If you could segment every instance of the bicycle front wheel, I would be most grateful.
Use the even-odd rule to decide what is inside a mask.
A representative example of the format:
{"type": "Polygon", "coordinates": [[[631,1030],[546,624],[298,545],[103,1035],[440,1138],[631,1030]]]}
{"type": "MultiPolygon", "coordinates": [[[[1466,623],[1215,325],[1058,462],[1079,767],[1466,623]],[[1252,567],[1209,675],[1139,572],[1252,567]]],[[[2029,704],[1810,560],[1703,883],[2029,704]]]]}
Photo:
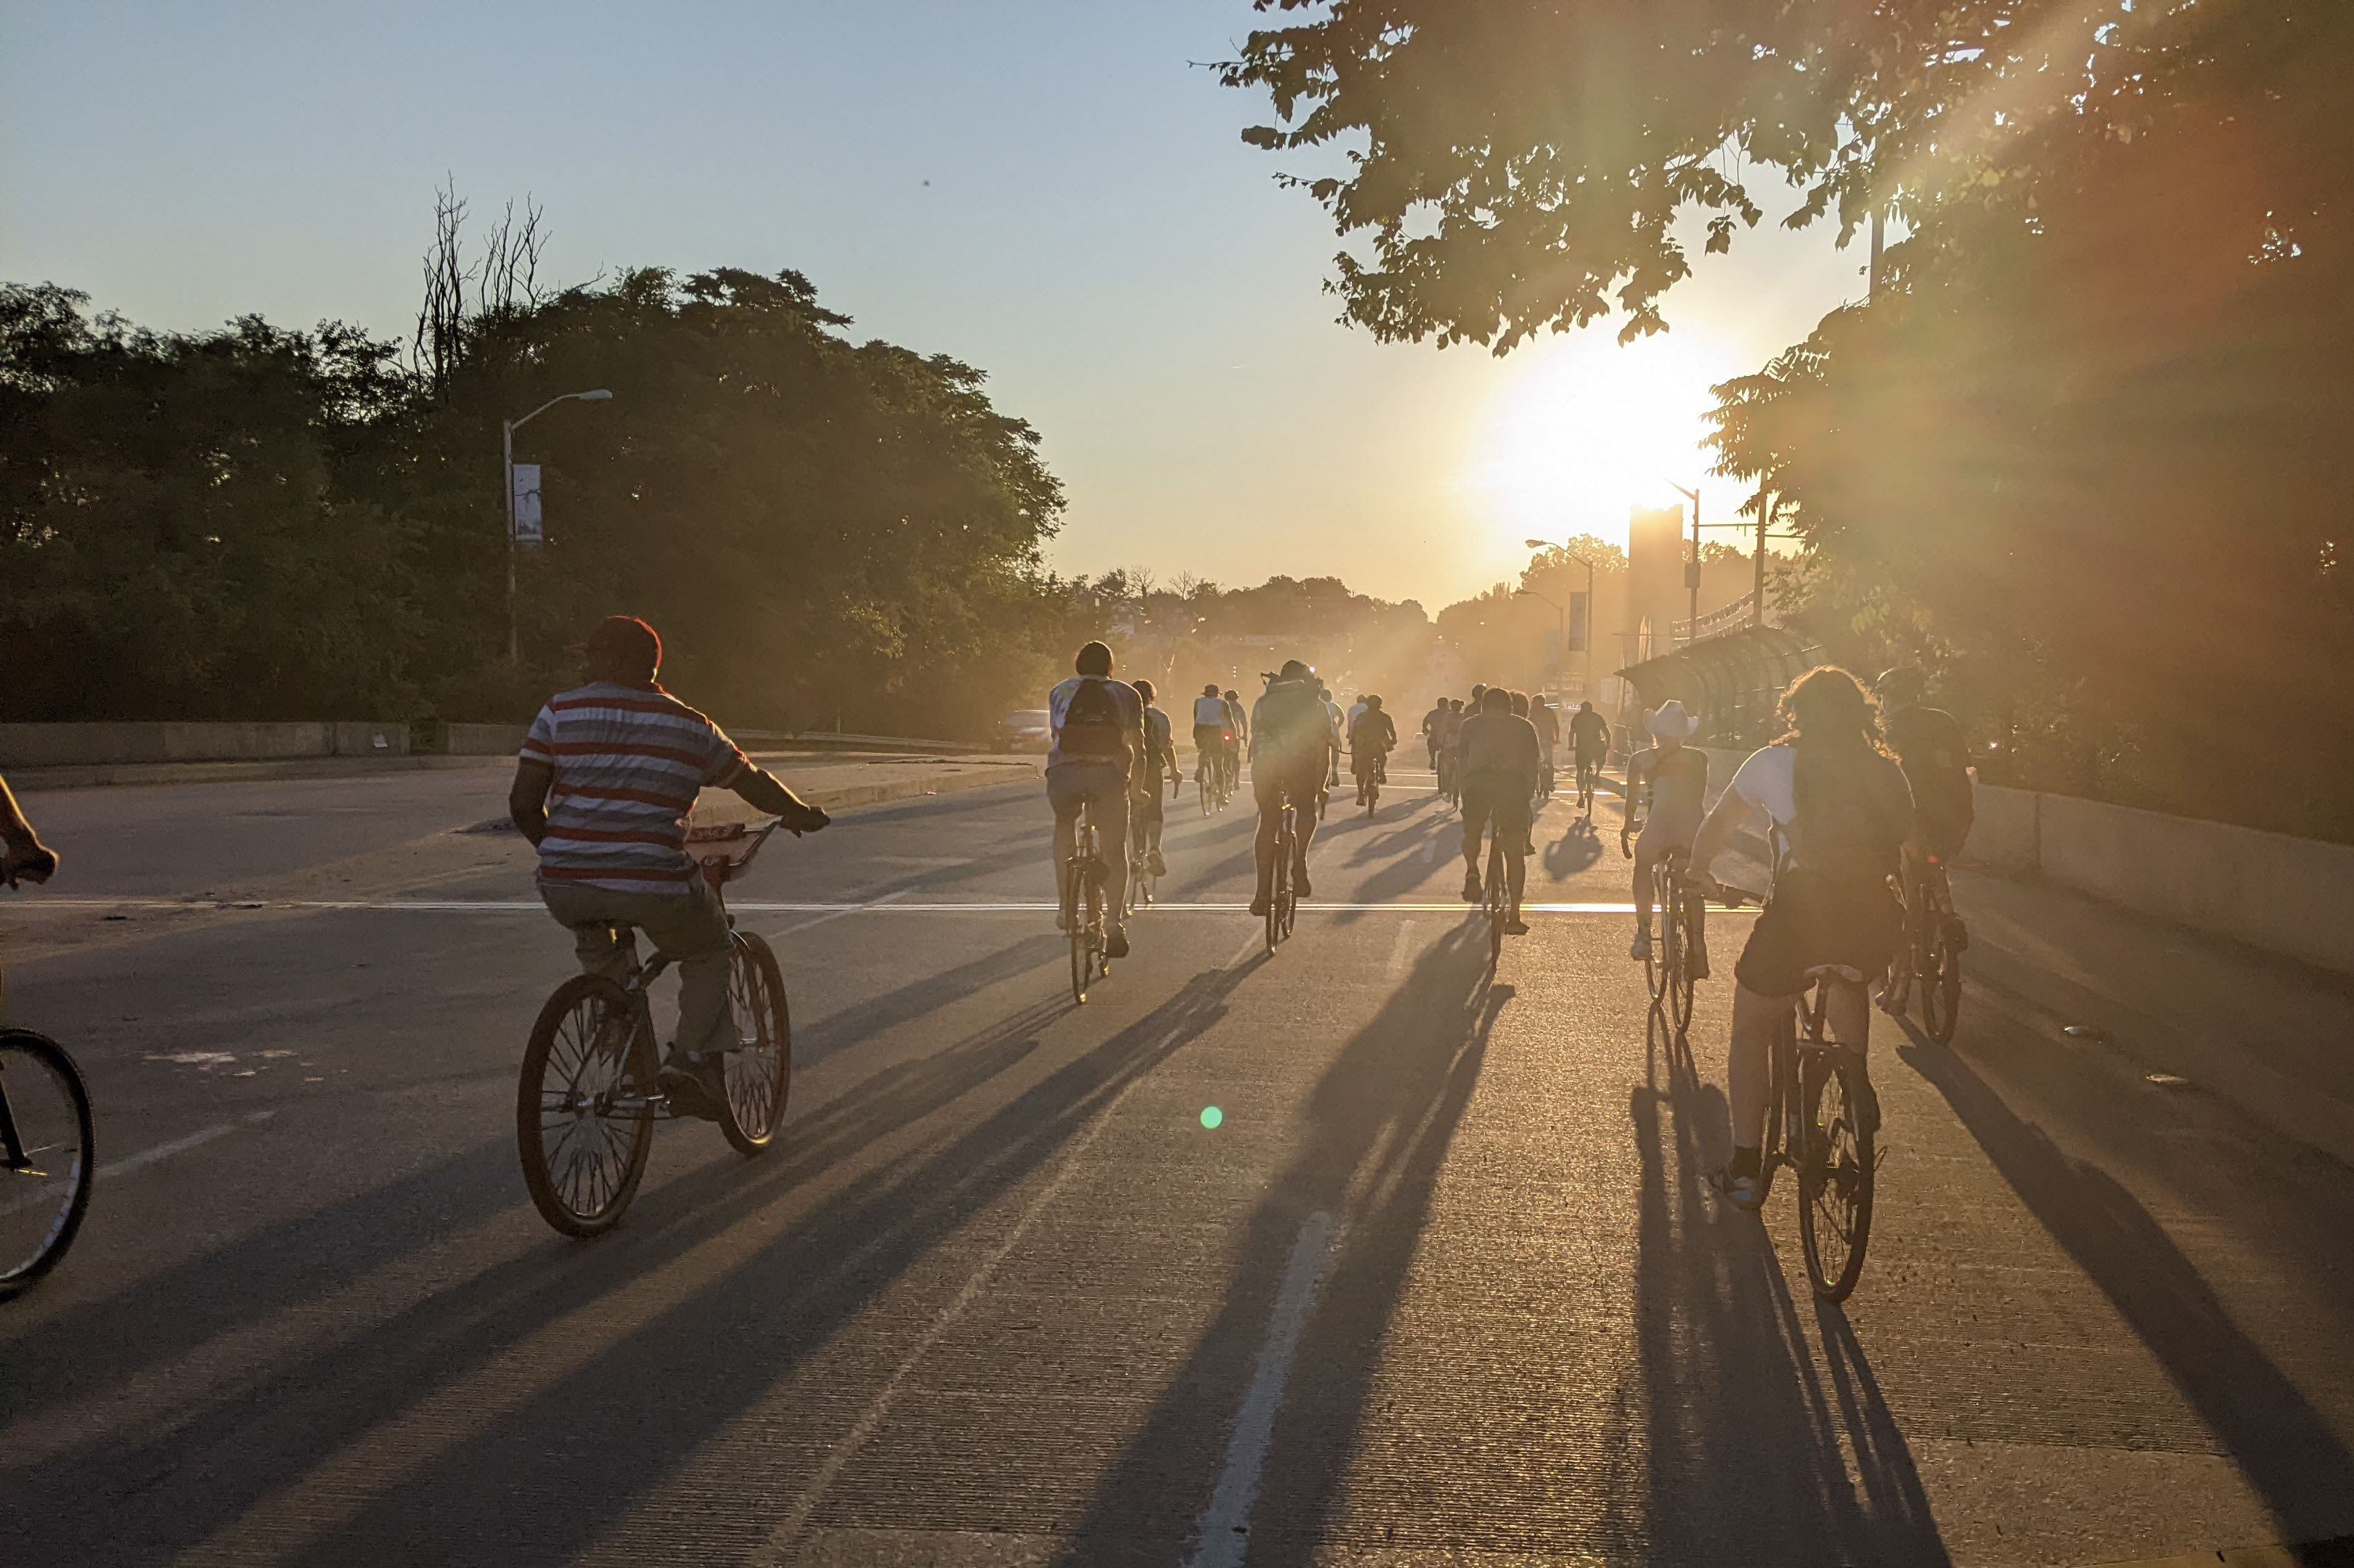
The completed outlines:
{"type": "Polygon", "coordinates": [[[69,1054],[57,1043],[28,1030],[0,1030],[0,1300],[15,1296],[50,1272],[69,1247],[87,1212],[94,1171],[92,1116],[81,1076],[69,1054]]]}
{"type": "Polygon", "coordinates": [[[790,1088],[790,1038],[788,1003],[779,970],[769,945],[758,935],[738,932],[731,948],[729,979],[730,1002],[738,1033],[738,1044],[725,1058],[726,1113],[720,1125],[724,1135],[739,1154],[753,1158],[769,1147],[784,1119],[790,1088]]]}
{"type": "Polygon", "coordinates": [[[1872,1214],[1878,1107],[1861,1060],[1843,1045],[1805,1051],[1800,1070],[1806,1149],[1801,1156],[1799,1194],[1801,1240],[1813,1288],[1824,1301],[1841,1302],[1853,1291],[1863,1264],[1872,1214]]]}
{"type": "Polygon", "coordinates": [[[1932,906],[1929,934],[1921,949],[1923,954],[1918,979],[1924,1030],[1939,1044],[1950,1044],[1957,1026],[1961,983],[1960,955],[1950,939],[1948,918],[1932,906]]]}
{"type": "Polygon", "coordinates": [[[652,1116],[651,1097],[657,1067],[632,995],[610,980],[583,974],[559,987],[543,1008],[530,1036],[518,1081],[517,1137],[523,1174],[535,1204],[552,1228],[569,1235],[587,1238],[608,1231],[621,1218],[642,1176],[651,1145],[652,1116]]]}
{"type": "Polygon", "coordinates": [[[1087,924],[1087,903],[1080,863],[1074,861],[1066,868],[1063,904],[1066,914],[1069,947],[1071,988],[1075,1002],[1082,1005],[1087,1001],[1087,991],[1094,972],[1087,924]]]}
{"type": "Polygon", "coordinates": [[[1695,988],[1692,961],[1693,945],[1688,895],[1669,878],[1667,896],[1670,902],[1661,906],[1662,927],[1673,936],[1666,994],[1675,1032],[1680,1037],[1687,1033],[1694,1008],[1695,988]]]}

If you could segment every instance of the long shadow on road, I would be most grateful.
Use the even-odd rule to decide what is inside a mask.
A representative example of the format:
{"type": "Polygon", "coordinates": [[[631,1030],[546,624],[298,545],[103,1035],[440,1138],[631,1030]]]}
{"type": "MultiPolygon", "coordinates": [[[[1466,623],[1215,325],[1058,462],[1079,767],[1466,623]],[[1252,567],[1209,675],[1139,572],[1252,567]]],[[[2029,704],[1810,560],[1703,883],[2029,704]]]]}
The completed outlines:
{"type": "MultiPolygon", "coordinates": [[[[2274,1514],[2287,1540],[2311,1539],[2354,1531],[2354,1458],[2330,1422],[2241,1326],[2198,1267],[2138,1199],[2110,1172],[2063,1150],[2041,1128],[2021,1117],[1957,1050],[1935,1045],[1903,1020],[1908,1042],[1899,1055],[1940,1092],[2035,1218],[2111,1303],[2274,1514]]],[[[2140,1118],[2120,1112],[2113,1089],[2089,1085],[2103,1112],[2093,1125],[2130,1160],[2167,1166],[2187,1158],[2179,1148],[2163,1148],[2140,1118]]],[[[2303,1243],[2317,1255],[2346,1255],[2342,1203],[2317,1204],[2303,1243]],[[2311,1234],[2327,1228],[2335,1239],[2311,1234]]],[[[2073,1068],[2063,1055],[2044,1050],[2039,1065],[2048,1086],[2073,1068]]],[[[2035,1032],[2022,1021],[2012,1035],[2029,1039],[2035,1032]]]]}
{"type": "MultiPolygon", "coordinates": [[[[1620,1392],[1606,1451],[1617,1457],[1606,1552],[1615,1561],[1659,1563],[1940,1564],[1949,1562],[1907,1445],[1880,1394],[1868,1361],[1839,1310],[1819,1306],[1803,1317],[1760,1222],[1722,1208],[1705,1191],[1703,1146],[1720,1141],[1727,1113],[1720,1090],[1698,1081],[1687,1046],[1654,1023],[1647,1079],[1629,1100],[1641,1166],[1635,1302],[1638,1380],[1620,1392]],[[1829,1389],[1804,1331],[1810,1319],[1822,1342],[1829,1389]]],[[[1789,1202],[1787,1175],[1773,1201],[1789,1202]]]]}
{"type": "MultiPolygon", "coordinates": [[[[574,1559],[654,1492],[677,1485],[689,1457],[822,1351],[874,1302],[1042,1169],[1127,1086],[1216,1021],[1243,969],[1200,974],[1176,998],[1034,1082],[964,1131],[922,1139],[918,1125],[1022,1064],[1067,1003],[1043,1005],[922,1062],[883,1073],[795,1127],[796,1148],[748,1171],[722,1162],[645,1196],[629,1225],[593,1247],[551,1242],[474,1275],[125,1455],[75,1454],[21,1480],[26,1497],[55,1499],[26,1559],[155,1561],[202,1543],[232,1561],[261,1545],[303,1561],[564,1563],[574,1559]],[[781,1232],[775,1211],[832,1167],[895,1135],[908,1151],[861,1173],[781,1232]]],[[[844,1436],[856,1407],[832,1401],[779,1417],[807,1425],[785,1447],[818,1457],[844,1436]]],[[[740,1514],[748,1551],[804,1478],[780,1471],[740,1514]]]]}
{"type": "Polygon", "coordinates": [[[1475,1086],[1495,1018],[1512,992],[1485,986],[1486,942],[1464,929],[1438,942],[1320,1077],[1304,1117],[1309,1139],[1253,1216],[1232,1272],[1237,1287],[1104,1481],[1063,1561],[1070,1566],[1178,1561],[1177,1544],[1193,1536],[1220,1467],[1223,1445],[1267,1327],[1274,1292],[1310,1216],[1322,1212],[1343,1223],[1327,1281],[1298,1351],[1299,1374],[1276,1431],[1271,1451],[1278,1457],[1250,1526],[1253,1562],[1299,1562],[1325,1533],[1355,1436],[1373,1414],[1367,1406],[1380,1361],[1382,1328],[1398,1300],[1450,1141],[1475,1086]]]}

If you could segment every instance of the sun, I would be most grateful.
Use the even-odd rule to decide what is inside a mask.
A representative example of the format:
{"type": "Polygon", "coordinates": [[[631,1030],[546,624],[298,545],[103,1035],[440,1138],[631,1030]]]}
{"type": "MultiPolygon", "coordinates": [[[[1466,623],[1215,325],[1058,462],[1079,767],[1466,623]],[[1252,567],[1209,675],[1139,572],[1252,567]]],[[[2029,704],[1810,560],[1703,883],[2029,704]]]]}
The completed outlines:
{"type": "Polygon", "coordinates": [[[1703,330],[1681,327],[1621,347],[1605,328],[1553,341],[1537,350],[1498,394],[1465,477],[1485,532],[1501,556],[1523,553],[1522,540],[1587,533],[1623,546],[1632,507],[1679,503],[1671,484],[1698,487],[1712,457],[1700,444],[1709,429],[1704,415],[1715,404],[1709,388],[1743,372],[1735,351],[1703,330]]]}

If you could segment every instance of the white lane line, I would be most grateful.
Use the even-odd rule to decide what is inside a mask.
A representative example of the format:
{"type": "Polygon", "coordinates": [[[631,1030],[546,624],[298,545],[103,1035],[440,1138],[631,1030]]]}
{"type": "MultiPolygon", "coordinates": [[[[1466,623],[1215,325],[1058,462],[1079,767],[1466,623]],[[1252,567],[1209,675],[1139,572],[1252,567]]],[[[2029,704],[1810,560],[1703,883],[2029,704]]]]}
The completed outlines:
{"type": "Polygon", "coordinates": [[[1246,1529],[1257,1495],[1288,1379],[1329,1252],[1332,1224],[1330,1214],[1320,1212],[1310,1215],[1295,1243],[1251,1384],[1238,1414],[1217,1485],[1199,1524],[1199,1543],[1191,1563],[1193,1568],[1240,1568],[1247,1554],[1246,1529]]]}
{"type": "Polygon", "coordinates": [[[900,1389],[915,1367],[982,1293],[995,1272],[1076,1171],[1082,1160],[1129,1097],[1146,1080],[1141,1073],[1121,1088],[1074,1139],[1055,1174],[1025,1207],[1003,1240],[984,1259],[957,1294],[933,1319],[842,1440],[833,1446],[826,1459],[782,1521],[769,1533],[765,1561],[771,1563],[790,1563],[796,1542],[843,1471],[867,1444],[887,1416],[900,1389]]]}
{"type": "Polygon", "coordinates": [[[1398,927],[1393,948],[1385,967],[1385,977],[1394,981],[1402,976],[1407,961],[1410,941],[1417,922],[1408,918],[1398,927]]]}
{"type": "MultiPolygon", "coordinates": [[[[885,895],[866,903],[838,907],[811,918],[786,927],[777,934],[780,937],[794,934],[846,916],[882,907],[906,895],[904,892],[885,895]]],[[[738,907],[744,910],[757,911],[759,906],[748,904],[738,907]]]]}
{"type": "MultiPolygon", "coordinates": [[[[238,1129],[239,1126],[254,1125],[270,1118],[277,1113],[273,1110],[263,1110],[246,1115],[239,1122],[216,1124],[133,1154],[99,1165],[92,1173],[92,1181],[112,1181],[183,1152],[200,1147],[238,1129]]],[[[43,1200],[37,1194],[0,1203],[0,1214],[13,1213],[43,1200]]]]}
{"type": "Polygon", "coordinates": [[[1239,967],[1265,951],[1265,938],[1263,929],[1251,936],[1222,967],[1230,969],[1239,967]]]}

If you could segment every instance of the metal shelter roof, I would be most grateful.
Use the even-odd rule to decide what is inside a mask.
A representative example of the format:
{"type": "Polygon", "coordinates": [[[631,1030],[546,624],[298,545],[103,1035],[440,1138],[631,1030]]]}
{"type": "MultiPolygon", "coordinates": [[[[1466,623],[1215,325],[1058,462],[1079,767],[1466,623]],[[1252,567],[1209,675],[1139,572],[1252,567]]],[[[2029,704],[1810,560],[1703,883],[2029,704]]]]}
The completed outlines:
{"type": "Polygon", "coordinates": [[[1730,747],[1761,745],[1771,739],[1776,704],[1791,681],[1820,661],[1820,645],[1784,627],[1751,627],[1691,642],[1672,652],[1626,667],[1616,673],[1632,685],[1642,706],[1648,711],[1674,697],[1701,717],[1698,744],[1730,747]]]}

